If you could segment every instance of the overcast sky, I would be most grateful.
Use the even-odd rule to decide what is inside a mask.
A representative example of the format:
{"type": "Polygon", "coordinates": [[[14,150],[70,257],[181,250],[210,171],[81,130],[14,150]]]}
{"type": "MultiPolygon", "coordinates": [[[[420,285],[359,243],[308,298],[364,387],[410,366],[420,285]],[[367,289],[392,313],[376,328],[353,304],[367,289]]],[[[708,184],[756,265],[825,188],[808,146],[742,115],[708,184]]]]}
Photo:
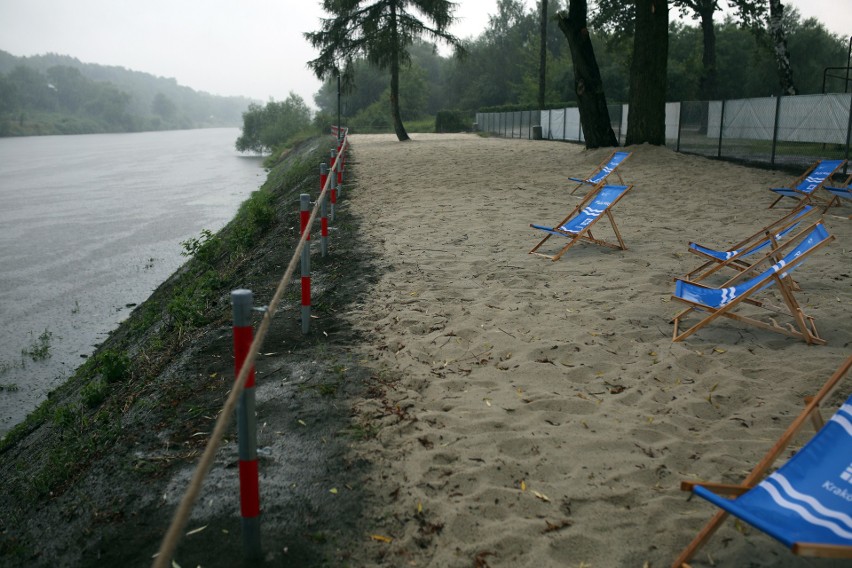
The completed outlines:
{"type": "MultiPolygon", "coordinates": [[[[303,32],[317,30],[323,13],[318,0],[0,0],[0,49],[19,56],[53,53],[73,56],[84,62],[114,65],[176,79],[182,85],[219,95],[242,95],[265,101],[271,98],[282,100],[293,90],[313,107],[313,95],[321,85],[305,65],[317,55],[302,36],[303,32]]],[[[845,36],[852,33],[852,0],[784,0],[784,6],[796,6],[804,18],[817,16],[831,32],[845,36]]],[[[496,12],[497,0],[460,0],[456,15],[460,20],[451,31],[462,38],[478,36],[486,27],[489,15],[496,12]]],[[[535,0],[525,0],[526,6],[535,6],[535,0]]]]}

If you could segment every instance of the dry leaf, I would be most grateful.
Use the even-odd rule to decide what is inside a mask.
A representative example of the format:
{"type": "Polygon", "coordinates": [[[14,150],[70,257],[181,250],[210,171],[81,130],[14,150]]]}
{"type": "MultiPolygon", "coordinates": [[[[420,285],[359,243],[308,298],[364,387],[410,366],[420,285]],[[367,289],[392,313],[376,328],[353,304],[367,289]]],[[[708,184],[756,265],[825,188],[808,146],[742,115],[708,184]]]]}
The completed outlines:
{"type": "Polygon", "coordinates": [[[550,502],[550,499],[545,495],[537,491],[533,490],[532,492],[534,496],[541,500],[546,502],[550,502]]]}
{"type": "Polygon", "coordinates": [[[417,513],[420,514],[422,513],[423,509],[422,502],[420,501],[418,501],[417,506],[417,513]]]}
{"type": "Polygon", "coordinates": [[[488,398],[484,399],[485,402],[488,407],[491,407],[491,403],[490,399],[486,399],[488,398]]]}
{"type": "Polygon", "coordinates": [[[521,492],[522,491],[526,491],[526,485],[524,480],[521,480],[520,485],[521,492]]]}
{"type": "Polygon", "coordinates": [[[338,489],[336,488],[332,488],[328,491],[331,493],[336,495],[338,493],[338,489]]]}
{"type": "Polygon", "coordinates": [[[393,538],[385,536],[376,534],[371,534],[370,537],[372,540],[385,543],[389,543],[393,542],[393,538]]]}
{"type": "Polygon", "coordinates": [[[207,528],[207,525],[200,527],[192,530],[186,533],[186,536],[188,536],[199,533],[207,528]]]}
{"type": "Polygon", "coordinates": [[[299,419],[298,422],[300,425],[305,426],[306,426],[306,424],[303,420],[299,419]]]}

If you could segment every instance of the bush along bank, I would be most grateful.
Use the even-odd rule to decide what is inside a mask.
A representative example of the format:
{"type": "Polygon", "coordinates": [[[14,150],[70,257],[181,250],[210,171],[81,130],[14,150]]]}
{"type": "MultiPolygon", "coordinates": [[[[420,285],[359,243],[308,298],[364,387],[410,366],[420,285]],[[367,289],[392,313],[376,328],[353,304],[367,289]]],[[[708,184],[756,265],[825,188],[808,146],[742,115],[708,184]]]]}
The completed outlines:
{"type": "MultiPolygon", "coordinates": [[[[264,185],[243,203],[234,219],[220,233],[205,232],[181,244],[189,260],[125,320],[74,375],[0,442],[0,555],[9,566],[54,566],[149,565],[186,484],[174,482],[194,466],[233,381],[230,291],[237,288],[253,289],[256,304],[269,301],[299,238],[298,211],[299,193],[317,195],[319,167],[336,141],[330,137],[317,137],[300,143],[271,165],[264,185]]],[[[343,349],[329,349],[330,343],[350,344],[352,339],[333,317],[349,303],[357,301],[369,276],[364,253],[356,248],[357,224],[339,213],[328,258],[312,260],[315,322],[311,334],[301,335],[298,283],[291,284],[263,350],[269,350],[257,365],[259,386],[265,374],[278,381],[272,393],[258,395],[259,428],[263,436],[279,436],[267,442],[274,462],[275,440],[285,438],[294,448],[313,447],[302,456],[297,448],[274,470],[288,491],[278,495],[289,507],[264,496],[264,478],[260,482],[265,515],[262,533],[272,532],[288,545],[269,550],[267,560],[313,566],[339,564],[360,506],[357,490],[331,497],[302,489],[312,477],[353,475],[357,465],[347,461],[347,440],[358,436],[349,429],[347,402],[369,377],[343,349]],[[264,419],[285,422],[297,432],[264,432],[264,419]],[[308,416],[314,416],[311,431],[304,428],[308,416]]],[[[210,525],[222,525],[185,539],[178,551],[187,565],[232,565],[240,558],[239,508],[205,513],[210,525]]],[[[235,463],[217,463],[225,469],[223,491],[232,502],[237,490],[235,463]]],[[[233,425],[222,447],[236,445],[233,425]]]]}

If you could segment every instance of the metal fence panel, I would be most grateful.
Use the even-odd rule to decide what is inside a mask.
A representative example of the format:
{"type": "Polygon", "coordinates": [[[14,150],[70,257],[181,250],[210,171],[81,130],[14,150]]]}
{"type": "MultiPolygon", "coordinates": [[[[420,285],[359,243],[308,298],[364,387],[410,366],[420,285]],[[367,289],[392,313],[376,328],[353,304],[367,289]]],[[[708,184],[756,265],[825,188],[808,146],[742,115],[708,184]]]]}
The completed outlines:
{"type": "MultiPolygon", "coordinates": [[[[771,97],[722,101],[686,101],[666,104],[666,144],[676,150],[709,156],[795,167],[807,165],[820,158],[849,159],[852,122],[852,93],[823,95],[805,95],[779,98],[771,97]]],[[[521,111],[502,113],[476,113],[476,120],[480,129],[505,136],[532,139],[532,126],[541,125],[543,137],[552,140],[584,141],[578,108],[567,108],[545,111],[521,111]]],[[[624,144],[627,128],[628,105],[613,105],[608,108],[611,124],[620,144],[624,144]]]]}

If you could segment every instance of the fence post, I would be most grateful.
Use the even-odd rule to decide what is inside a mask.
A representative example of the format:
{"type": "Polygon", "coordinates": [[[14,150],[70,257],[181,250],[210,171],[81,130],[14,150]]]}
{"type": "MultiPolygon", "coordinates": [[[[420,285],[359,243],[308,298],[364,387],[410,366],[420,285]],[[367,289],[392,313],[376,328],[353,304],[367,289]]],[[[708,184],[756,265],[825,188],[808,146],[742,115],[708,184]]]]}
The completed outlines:
{"type": "Polygon", "coordinates": [[[775,162],[776,151],[778,136],[778,129],[779,125],[780,113],[781,102],[782,96],[778,95],[776,99],[776,106],[774,119],[773,134],[772,145],[771,150],[770,165],[774,166],[775,162]]]}
{"type": "MultiPolygon", "coordinates": [[[[680,152],[681,135],[683,119],[683,104],[682,100],[679,104],[678,125],[677,137],[676,148],[676,152],[680,152]]],[[[620,132],[620,126],[619,129],[620,132]]]]}
{"type": "Polygon", "coordinates": [[[328,173],[328,166],[324,163],[320,163],[320,193],[324,189],[327,181],[328,173]]]}
{"type": "MultiPolygon", "coordinates": [[[[844,175],[846,174],[849,166],[848,162],[850,155],[850,139],[852,139],[852,95],[850,95],[850,101],[848,121],[847,128],[846,147],[845,152],[845,159],[847,160],[847,164],[844,165],[844,175]]],[[[852,37],[850,37],[850,45],[852,45],[852,37]]]]}
{"type": "Polygon", "coordinates": [[[724,99],[721,101],[720,122],[719,126],[720,130],[718,144],[717,157],[721,159],[722,152],[723,132],[724,126],[725,110],[725,106],[726,101],[724,99]]]}
{"type": "MultiPolygon", "coordinates": [[[[260,533],[259,473],[257,455],[256,425],[255,372],[253,366],[249,372],[244,389],[240,396],[237,408],[237,417],[241,519],[244,557],[258,561],[262,556],[260,533]]],[[[253,297],[251,290],[239,289],[231,292],[233,325],[235,376],[239,376],[242,367],[248,355],[253,338],[253,330],[251,326],[251,316],[253,297]]]]}
{"type": "Polygon", "coordinates": [[[337,177],[332,174],[330,181],[329,195],[330,201],[330,220],[333,222],[335,219],[335,212],[337,200],[337,177]]]}
{"type": "Polygon", "coordinates": [[[567,111],[568,111],[567,107],[563,109],[563,128],[561,140],[567,140],[567,111]]]}
{"type": "Polygon", "coordinates": [[[329,233],[328,228],[327,205],[327,200],[322,198],[321,205],[321,209],[320,213],[321,217],[321,254],[324,259],[328,253],[328,239],[329,233]]]}
{"type": "MultiPolygon", "coordinates": [[[[302,327],[302,334],[308,334],[310,326],[311,300],[310,253],[310,234],[309,231],[301,255],[301,292],[302,298],[301,305],[302,327]]],[[[310,215],[310,196],[307,194],[300,194],[300,236],[305,233],[310,215]]]]}

